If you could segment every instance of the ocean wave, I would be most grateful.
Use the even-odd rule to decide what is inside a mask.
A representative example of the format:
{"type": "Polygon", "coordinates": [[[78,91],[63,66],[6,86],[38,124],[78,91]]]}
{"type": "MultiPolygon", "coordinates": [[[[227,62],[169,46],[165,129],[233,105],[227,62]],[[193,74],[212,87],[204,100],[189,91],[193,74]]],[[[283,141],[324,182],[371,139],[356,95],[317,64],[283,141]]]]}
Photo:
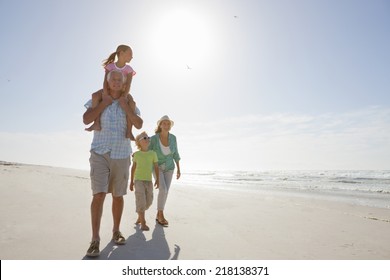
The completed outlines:
{"type": "Polygon", "coordinates": [[[338,181],[334,181],[336,182],[348,184],[361,184],[362,182],[355,181],[349,180],[336,180],[338,181]]]}
{"type": "Polygon", "coordinates": [[[234,186],[257,188],[272,188],[306,190],[342,190],[354,192],[365,191],[370,191],[385,194],[390,193],[390,171],[298,171],[261,171],[257,172],[253,171],[199,171],[186,173],[182,180],[187,180],[194,184],[218,185],[219,184],[234,186]]]}
{"type": "Polygon", "coordinates": [[[315,196],[338,200],[338,199],[351,201],[351,203],[362,203],[369,206],[390,208],[390,171],[287,171],[199,171],[193,172],[183,173],[179,184],[184,184],[208,188],[222,189],[235,191],[262,192],[276,192],[280,194],[304,196],[315,196]]]}

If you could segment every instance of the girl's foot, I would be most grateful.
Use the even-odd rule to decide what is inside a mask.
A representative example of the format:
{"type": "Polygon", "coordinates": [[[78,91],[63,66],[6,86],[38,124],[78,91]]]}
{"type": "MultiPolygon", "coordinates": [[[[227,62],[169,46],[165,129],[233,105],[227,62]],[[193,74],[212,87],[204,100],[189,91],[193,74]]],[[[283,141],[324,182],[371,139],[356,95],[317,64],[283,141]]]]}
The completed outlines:
{"type": "Polygon", "coordinates": [[[100,131],[101,129],[101,128],[100,124],[99,124],[95,122],[95,123],[90,126],[90,127],[84,129],[87,131],[95,131],[93,130],[100,131]]]}
{"type": "Polygon", "coordinates": [[[131,130],[127,130],[126,134],[126,138],[128,138],[132,141],[135,141],[135,138],[131,130]]]}

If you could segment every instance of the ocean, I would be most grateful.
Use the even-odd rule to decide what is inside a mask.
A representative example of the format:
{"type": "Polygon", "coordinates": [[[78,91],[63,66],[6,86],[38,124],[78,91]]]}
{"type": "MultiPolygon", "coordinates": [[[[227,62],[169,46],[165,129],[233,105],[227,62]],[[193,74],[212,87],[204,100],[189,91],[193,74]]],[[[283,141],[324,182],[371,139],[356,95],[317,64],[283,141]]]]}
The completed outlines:
{"type": "Polygon", "coordinates": [[[349,171],[334,171],[327,170],[323,171],[245,171],[196,171],[183,173],[179,181],[175,181],[175,184],[195,186],[207,188],[225,189],[234,191],[257,192],[271,192],[277,195],[282,195],[318,198],[328,200],[347,202],[353,204],[384,208],[390,209],[390,170],[372,171],[373,170],[365,171],[359,170],[349,171]]]}

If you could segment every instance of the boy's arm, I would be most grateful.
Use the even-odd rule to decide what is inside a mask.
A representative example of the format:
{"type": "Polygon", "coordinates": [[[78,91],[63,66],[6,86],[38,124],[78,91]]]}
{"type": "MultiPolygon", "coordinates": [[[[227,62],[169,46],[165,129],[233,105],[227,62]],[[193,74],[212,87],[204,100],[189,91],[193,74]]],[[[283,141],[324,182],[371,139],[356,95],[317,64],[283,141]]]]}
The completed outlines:
{"type": "Polygon", "coordinates": [[[110,105],[113,101],[111,97],[107,95],[103,95],[102,98],[102,100],[96,107],[92,108],[88,108],[87,110],[83,115],[83,123],[87,125],[91,123],[103,112],[106,107],[110,105]]]}
{"type": "Polygon", "coordinates": [[[134,177],[136,166],[136,164],[133,160],[133,164],[131,170],[131,175],[130,188],[129,186],[130,191],[134,191],[134,177]]]}
{"type": "Polygon", "coordinates": [[[156,177],[155,183],[154,186],[156,186],[156,189],[159,188],[159,174],[158,163],[156,163],[158,162],[154,163],[154,169],[156,177]]]}

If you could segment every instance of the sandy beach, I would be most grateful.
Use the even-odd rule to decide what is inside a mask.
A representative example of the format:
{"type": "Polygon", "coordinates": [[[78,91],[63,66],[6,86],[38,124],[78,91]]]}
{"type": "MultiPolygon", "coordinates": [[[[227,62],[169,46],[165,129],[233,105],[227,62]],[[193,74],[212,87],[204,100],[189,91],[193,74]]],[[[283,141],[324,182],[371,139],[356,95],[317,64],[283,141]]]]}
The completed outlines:
{"type": "MultiPolygon", "coordinates": [[[[196,187],[189,185],[182,185],[174,181],[167,204],[166,216],[170,223],[169,227],[164,228],[154,222],[156,203],[147,211],[147,220],[151,230],[143,233],[134,223],[136,219],[134,194],[129,192],[125,199],[125,207],[121,229],[127,240],[127,245],[117,246],[111,242],[112,217],[110,208],[111,204],[111,197],[107,195],[101,229],[101,255],[98,259],[219,260],[227,259],[236,260],[255,260],[259,259],[278,260],[390,260],[390,209],[360,206],[339,202],[334,202],[317,199],[292,197],[259,192],[248,192],[196,187]]],[[[42,166],[15,164],[0,162],[0,260],[75,260],[88,259],[85,254],[89,244],[91,235],[89,210],[91,198],[89,175],[88,171],[42,166]]]]}

